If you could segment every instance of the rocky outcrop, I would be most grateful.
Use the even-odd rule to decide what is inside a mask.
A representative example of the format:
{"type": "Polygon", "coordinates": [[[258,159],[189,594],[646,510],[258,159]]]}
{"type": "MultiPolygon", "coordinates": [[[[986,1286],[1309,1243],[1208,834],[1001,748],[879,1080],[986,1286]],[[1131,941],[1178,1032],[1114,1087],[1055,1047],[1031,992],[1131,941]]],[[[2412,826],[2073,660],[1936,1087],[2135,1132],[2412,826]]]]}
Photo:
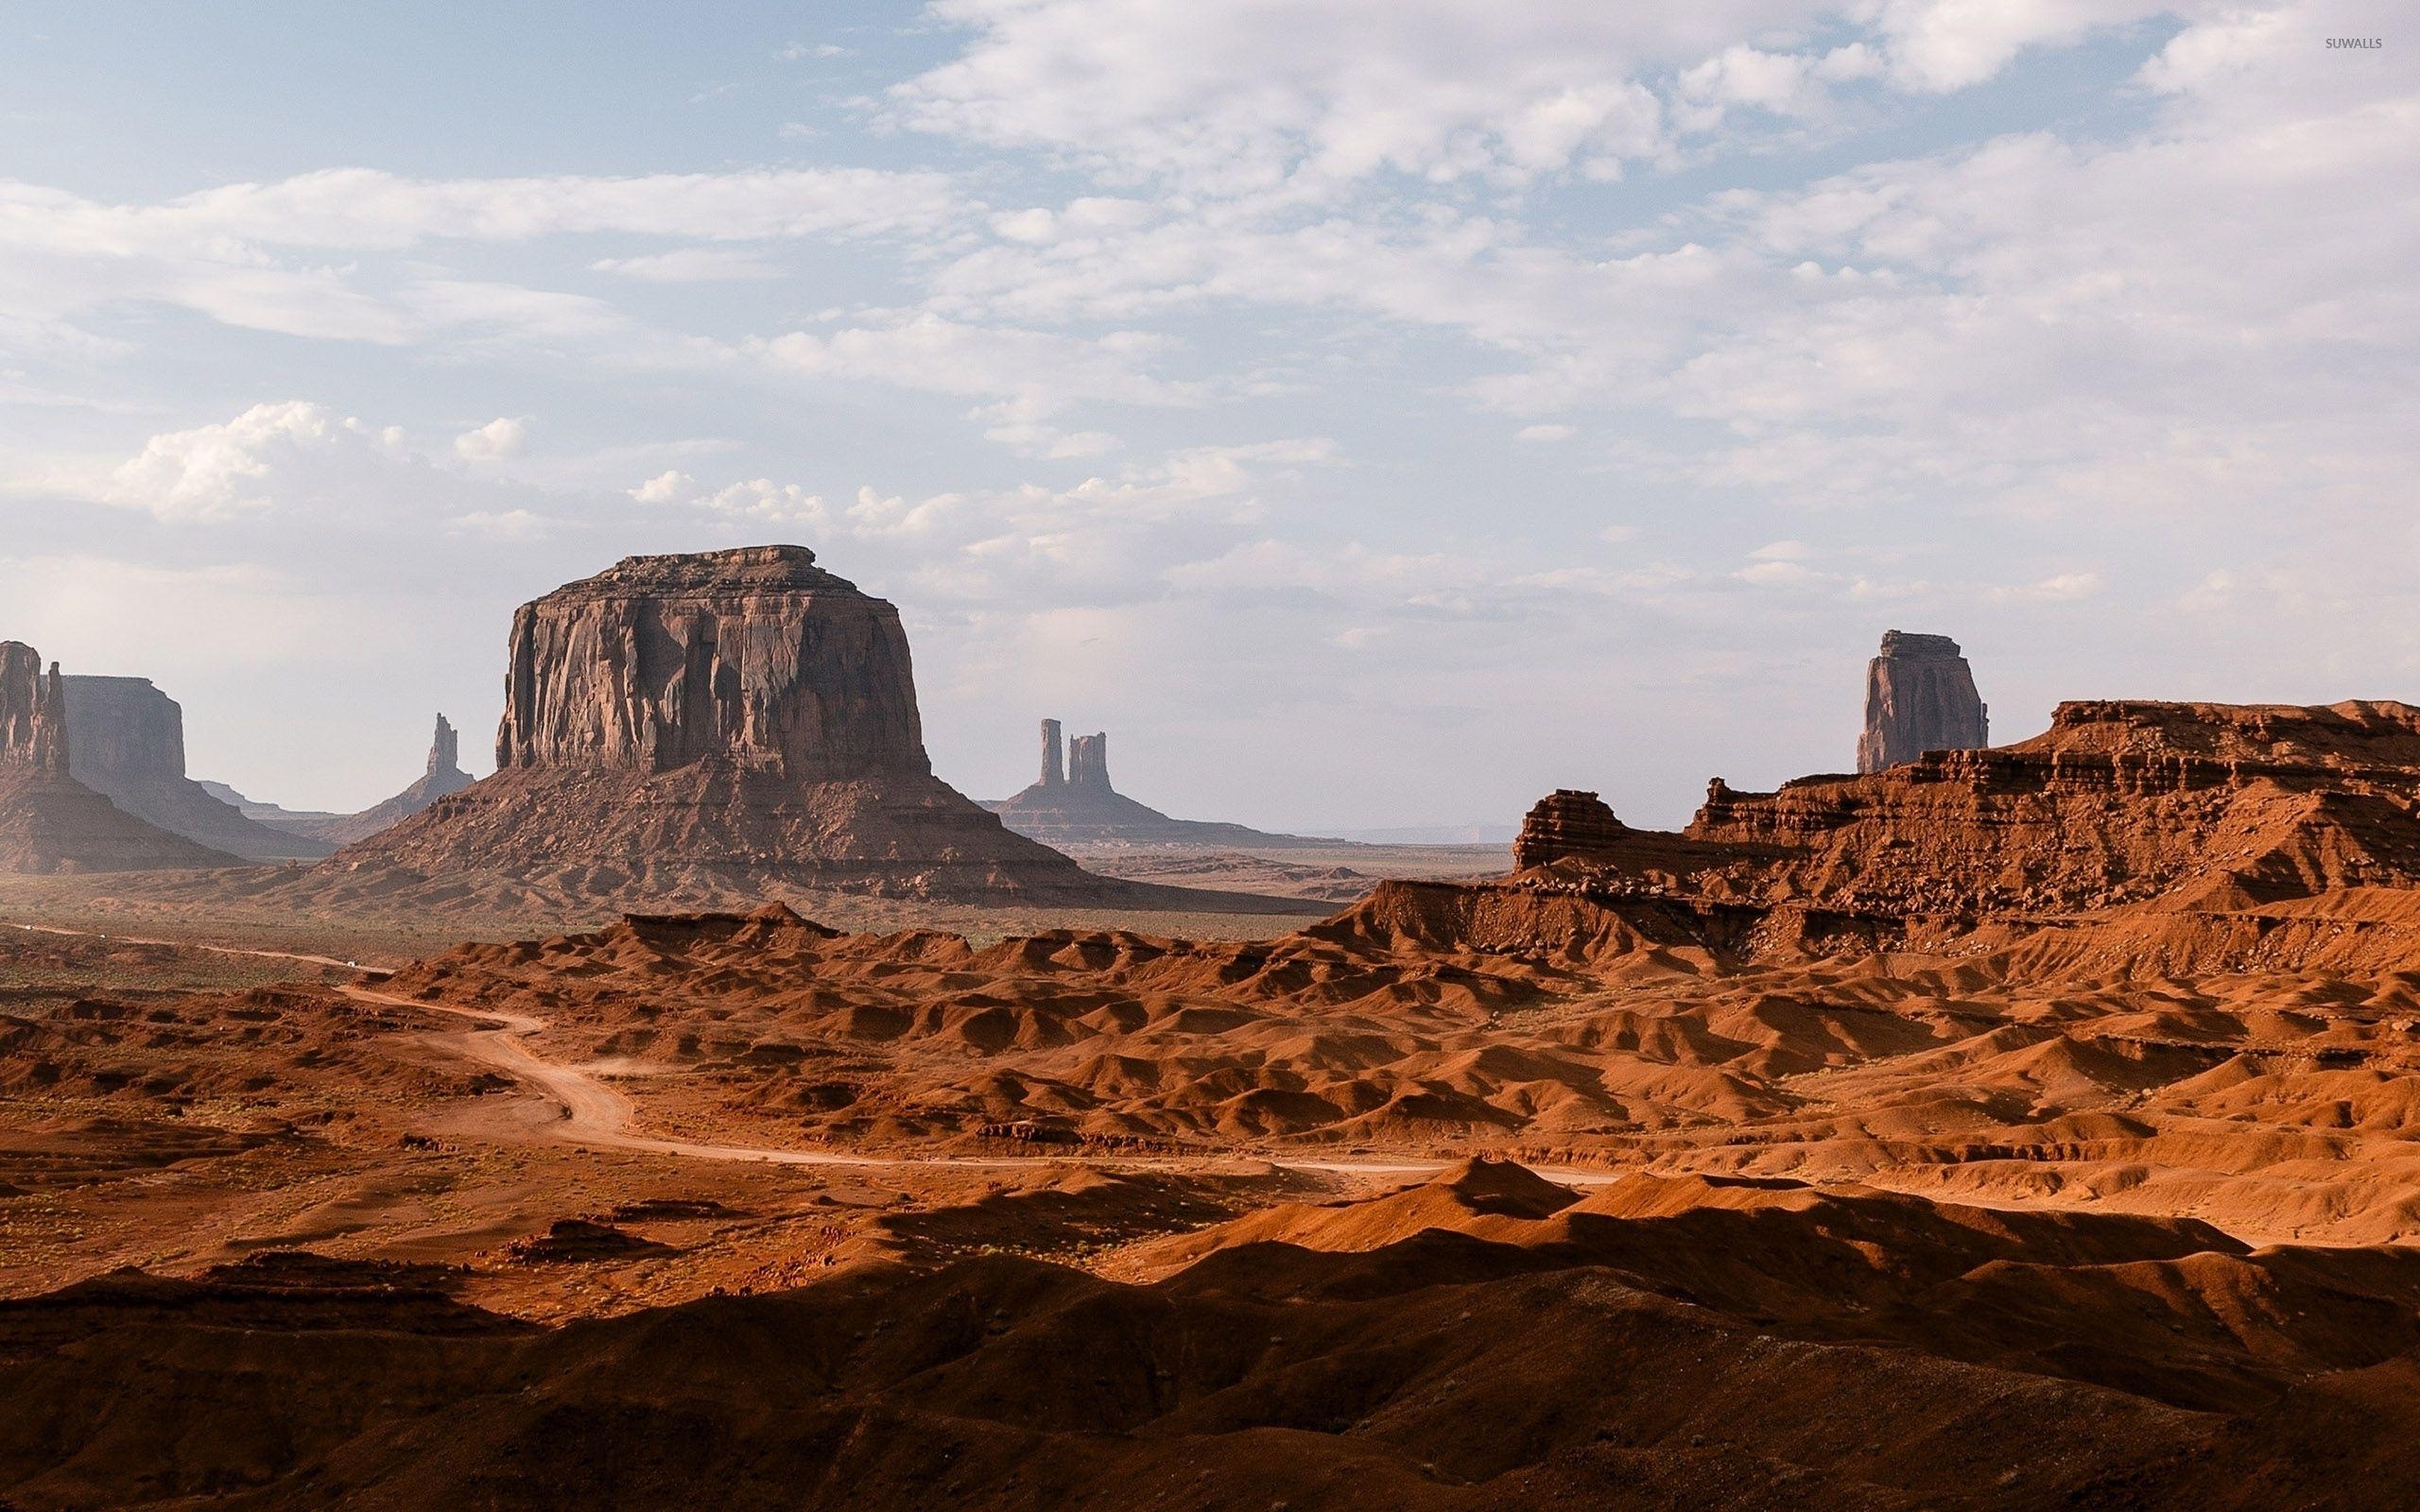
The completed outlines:
{"type": "Polygon", "coordinates": [[[279,831],[338,846],[368,837],[426,809],[440,798],[470,786],[474,780],[458,766],[458,734],[442,713],[439,714],[424,775],[402,792],[368,809],[354,814],[288,810],[275,804],[254,800],[224,784],[206,782],[199,783],[211,796],[236,807],[248,818],[279,831]]]}
{"type": "Polygon", "coordinates": [[[127,813],[211,849],[252,860],[311,859],[331,854],[334,846],[261,825],[186,777],[182,707],[146,678],[77,675],[63,680],[71,775],[127,813]]]}
{"type": "Polygon", "coordinates": [[[0,872],[31,873],[104,871],[207,867],[232,864],[235,858],[159,828],[127,813],[71,775],[72,744],[64,682],[55,662],[45,672],[34,648],[20,643],[0,641],[0,872]]]}
{"type": "Polygon", "coordinates": [[[1594,855],[1618,847],[1630,833],[1595,791],[1560,789],[1538,801],[1527,814],[1514,845],[1514,866],[1523,868],[1541,866],[1567,857],[1594,855]]]}
{"type": "Polygon", "coordinates": [[[2005,747],[1934,752],[1874,774],[1806,777],[1765,794],[1710,782],[1706,801],[1682,834],[1615,832],[1535,879],[1605,897],[1671,899],[1718,909],[1822,911],[1841,919],[1930,920],[1960,931],[1990,923],[2036,925],[2135,904],[2173,911],[2266,906],[2363,887],[2420,889],[2420,709],[2395,702],[2351,702],[2320,708],[2093,701],[2061,704],[2045,734],[2005,747]]]}
{"type": "Polygon", "coordinates": [[[1065,770],[1060,770],[1061,721],[1047,718],[1041,722],[1043,762],[1041,777],[1034,784],[1007,799],[988,804],[1010,829],[1052,845],[1216,847],[1222,849],[1260,850],[1340,846],[1347,842],[1262,832],[1237,824],[1178,819],[1114,790],[1108,771],[1105,732],[1075,736],[1068,742],[1065,770]]]}
{"type": "Polygon", "coordinates": [[[1987,711],[1958,643],[1945,636],[1904,632],[1888,630],[1868,668],[1864,725],[1858,746],[1857,771],[1867,774],[1919,758],[1929,751],[1979,748],[1989,746],[1987,711]]]}
{"type": "Polygon", "coordinates": [[[770,546],[683,556],[635,558],[525,605],[514,617],[496,773],[339,853],[343,870],[398,869],[435,880],[470,872],[542,881],[553,888],[622,898],[761,897],[776,886],[921,896],[1085,902],[1133,890],[1084,872],[1065,857],[1022,836],[932,776],[921,734],[908,646],[894,606],[818,567],[808,549],[770,546]]]}
{"type": "Polygon", "coordinates": [[[341,816],[314,830],[315,836],[342,846],[369,837],[428,809],[441,799],[472,786],[474,780],[458,765],[458,737],[455,729],[441,713],[438,716],[424,775],[398,794],[358,814],[341,816]]]}

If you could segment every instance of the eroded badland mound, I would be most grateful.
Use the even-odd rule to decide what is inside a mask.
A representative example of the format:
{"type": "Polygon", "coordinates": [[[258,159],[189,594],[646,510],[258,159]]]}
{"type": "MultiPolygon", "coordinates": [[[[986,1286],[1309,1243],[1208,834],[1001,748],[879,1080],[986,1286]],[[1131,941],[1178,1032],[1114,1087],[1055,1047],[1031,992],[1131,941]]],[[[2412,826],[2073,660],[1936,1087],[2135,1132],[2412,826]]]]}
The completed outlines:
{"type": "Polygon", "coordinates": [[[27,873],[117,871],[231,865],[236,858],[136,818],[71,776],[71,742],[63,680],[55,662],[45,673],[35,648],[17,642],[0,642],[0,872],[27,873]]]}
{"type": "MultiPolygon", "coordinates": [[[[908,643],[894,606],[820,568],[805,547],[778,546],[632,559],[524,606],[515,616],[495,774],[341,851],[322,890],[369,897],[418,890],[455,894],[484,880],[566,895],[684,902],[756,899],[798,889],[1036,902],[1147,903],[1153,890],[1088,874],[1064,856],[1019,835],[933,775],[923,743],[908,643]]],[[[1218,895],[1187,895],[1199,905],[1219,906],[1218,895]]]]}
{"type": "Polygon", "coordinates": [[[774,905],[446,950],[362,985],[322,963],[269,964],[122,941],[0,936],[0,1495],[17,1506],[934,1507],[1894,1509],[2408,1507],[2420,1489],[2420,710],[2085,703],[2034,740],[1747,794],[1720,785],[1684,833],[1632,829],[1593,793],[1558,791],[1530,816],[1513,874],[1478,885],[1392,883],[1333,919],[1276,938],[1219,942],[1085,930],[982,941],[928,930],[847,935],[774,905]]]}

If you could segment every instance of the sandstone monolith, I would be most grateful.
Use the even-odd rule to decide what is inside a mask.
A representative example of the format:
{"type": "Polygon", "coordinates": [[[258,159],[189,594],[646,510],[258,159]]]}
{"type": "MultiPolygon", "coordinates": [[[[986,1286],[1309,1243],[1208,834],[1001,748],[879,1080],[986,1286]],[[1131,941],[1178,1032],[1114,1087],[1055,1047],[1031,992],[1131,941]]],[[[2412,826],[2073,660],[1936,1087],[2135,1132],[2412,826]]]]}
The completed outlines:
{"type": "Polygon", "coordinates": [[[345,868],[402,868],[427,879],[476,871],[592,895],[689,899],[761,895],[768,885],[924,896],[1088,899],[1119,889],[1021,835],[934,777],[923,742],[908,642],[896,608],[821,568],[804,546],[763,546],[689,555],[634,558],[526,604],[513,618],[496,773],[339,854],[345,868]]]}
{"type": "Polygon", "coordinates": [[[1883,636],[1879,654],[1869,662],[1863,730],[1858,745],[1857,770],[1871,773],[1917,759],[1928,751],[1988,747],[1988,712],[1957,642],[1945,636],[1893,630],[1883,636]]]}

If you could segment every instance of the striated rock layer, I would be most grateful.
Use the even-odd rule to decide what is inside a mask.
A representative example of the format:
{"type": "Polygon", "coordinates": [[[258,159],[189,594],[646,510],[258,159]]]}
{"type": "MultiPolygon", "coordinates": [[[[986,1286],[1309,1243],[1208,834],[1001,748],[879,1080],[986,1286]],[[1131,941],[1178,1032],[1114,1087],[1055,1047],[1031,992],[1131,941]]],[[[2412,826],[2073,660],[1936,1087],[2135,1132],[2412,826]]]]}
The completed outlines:
{"type": "Polygon", "coordinates": [[[215,850],[253,860],[310,859],[331,854],[334,846],[259,824],[186,776],[182,706],[145,678],[78,675],[63,679],[71,774],[130,815],[215,850]]]}
{"type": "Polygon", "coordinates": [[[17,642],[0,642],[0,872],[35,873],[128,870],[227,865],[236,858],[159,828],[127,813],[70,774],[72,745],[63,682],[56,662],[44,672],[35,648],[17,642]]]}
{"type": "Polygon", "coordinates": [[[1515,868],[1539,867],[1565,857],[1592,854],[1618,844],[1630,832],[1594,791],[1561,789],[1535,803],[1525,818],[1513,849],[1515,868]]]}
{"type": "Polygon", "coordinates": [[[14,641],[0,643],[0,764],[32,767],[62,777],[68,773],[68,748],[61,679],[56,662],[44,674],[38,652],[32,646],[14,641]]]}
{"type": "Polygon", "coordinates": [[[1062,722],[1054,718],[1041,721],[1043,766],[1039,781],[1010,799],[988,804],[1010,829],[1046,843],[1280,849],[1306,846],[1336,846],[1345,842],[1262,832],[1238,824],[1178,819],[1114,790],[1108,771],[1105,732],[1075,736],[1068,742],[1064,770],[1060,765],[1062,722]]]}
{"type": "Polygon", "coordinates": [[[908,643],[894,606],[820,568],[805,547],[769,546],[684,556],[634,558],[522,607],[514,619],[496,773],[340,853],[344,869],[401,869],[426,878],[493,872],[596,896],[760,896],[773,885],[917,896],[1091,901],[1133,890],[1084,872],[1066,857],[1004,829],[996,818],[932,776],[921,733],[908,643]]]}
{"type": "Polygon", "coordinates": [[[1989,746],[1987,711],[1958,643],[1945,636],[1894,631],[1885,633],[1878,655],[1869,662],[1863,730],[1858,741],[1857,771],[1867,774],[1920,758],[1928,751],[1978,748],[1989,746]]]}

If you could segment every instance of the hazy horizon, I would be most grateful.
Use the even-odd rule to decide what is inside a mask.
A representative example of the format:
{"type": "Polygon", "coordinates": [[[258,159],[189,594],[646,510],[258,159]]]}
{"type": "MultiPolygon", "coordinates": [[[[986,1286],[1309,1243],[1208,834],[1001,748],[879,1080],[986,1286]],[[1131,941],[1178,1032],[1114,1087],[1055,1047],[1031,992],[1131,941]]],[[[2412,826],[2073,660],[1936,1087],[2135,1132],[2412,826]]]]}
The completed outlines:
{"type": "Polygon", "coordinates": [[[1039,718],[1108,732],[1117,785],[1172,815],[1297,831],[1509,823],[1551,787],[1596,788],[1634,824],[1678,824],[1716,774],[1745,789],[1852,765],[1865,662],[1889,627],[1949,634],[1964,645],[2001,743],[2039,731],[2061,698],[2127,696],[2301,703],[2420,696],[2420,525],[2409,505],[2420,233],[2420,94],[2404,4],[1711,4],[1667,15],[1589,4],[946,0],[852,7],[425,6],[407,23],[286,2],[230,8],[15,7],[0,31],[0,630],[76,673],[147,677],[184,705],[190,773],[296,809],[358,810],[413,778],[441,709],[486,771],[513,607],[628,555],[790,541],[904,611],[935,770],[971,797],[999,799],[1031,780],[1039,718]]]}

